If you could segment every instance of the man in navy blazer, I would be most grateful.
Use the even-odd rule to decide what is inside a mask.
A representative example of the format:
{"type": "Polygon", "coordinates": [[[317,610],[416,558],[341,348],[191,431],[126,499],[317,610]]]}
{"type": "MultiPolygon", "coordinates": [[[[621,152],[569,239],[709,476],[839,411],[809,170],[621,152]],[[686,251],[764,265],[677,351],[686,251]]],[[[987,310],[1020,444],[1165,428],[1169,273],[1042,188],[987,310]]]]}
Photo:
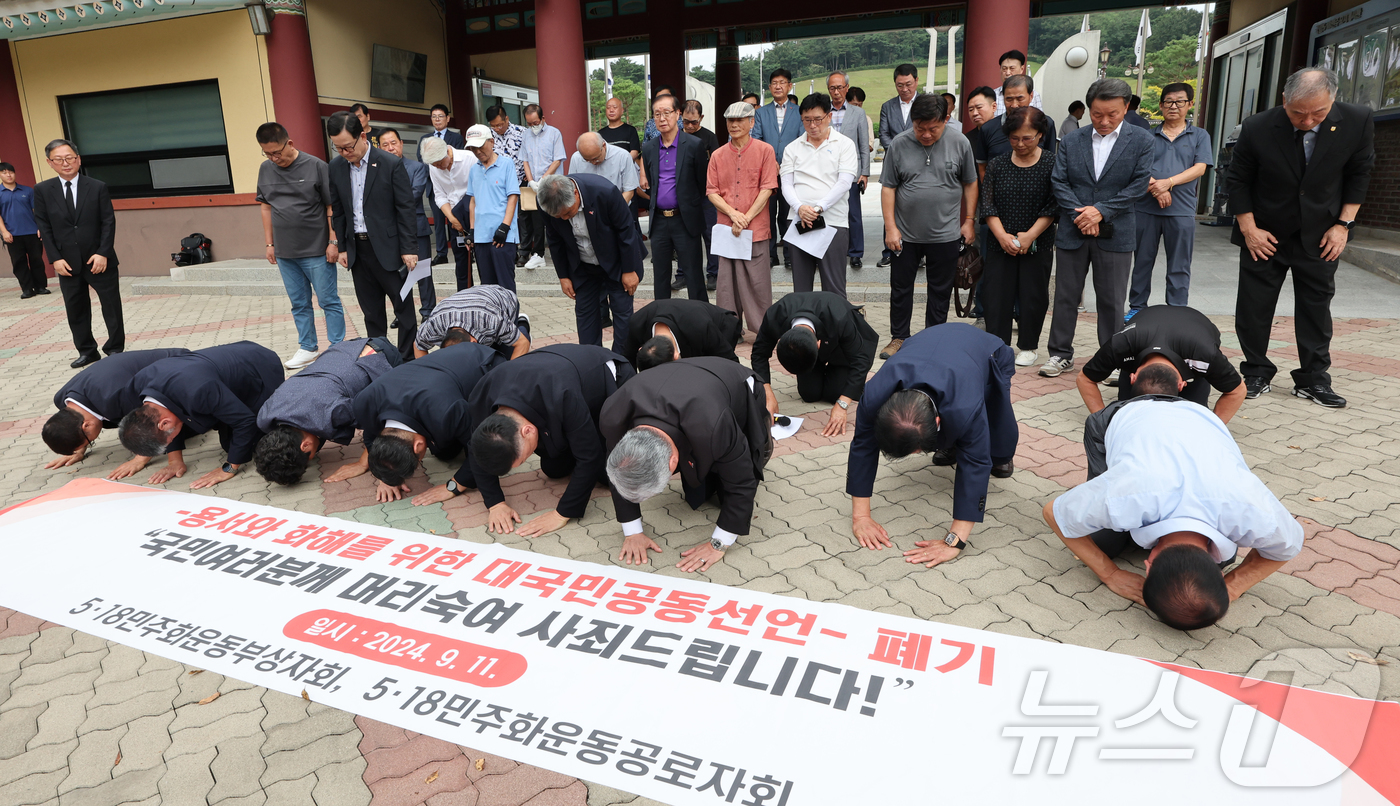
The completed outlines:
{"type": "Polygon", "coordinates": [[[1038,374],[1053,378],[1073,367],[1073,341],[1084,284],[1092,264],[1097,310],[1097,334],[1100,347],[1124,326],[1123,309],[1127,295],[1133,256],[1138,243],[1134,207],[1146,193],[1154,162],[1153,135],[1125,121],[1131,90],[1122,79],[1100,79],[1091,85],[1086,96],[1093,125],[1070,132],[1061,140],[1051,176],[1051,189],[1060,208],[1059,226],[1056,232],[1056,271],[1055,296],[1048,345],[1049,357],[1038,374]]]}
{"type": "Polygon", "coordinates": [[[602,346],[602,327],[598,312],[603,301],[607,299],[612,311],[614,335],[612,350],[620,353],[628,339],[628,327],[633,309],[633,295],[643,275],[639,232],[621,192],[605,177],[588,174],[561,176],[556,174],[541,178],[536,197],[539,208],[544,214],[546,236],[562,291],[574,301],[580,343],[602,346]]]}
{"type": "Polygon", "coordinates": [[[248,340],[163,359],[136,374],[132,384],[142,404],[122,417],[117,433],[123,445],[139,456],[169,455],[167,466],[150,477],[149,483],[159,484],[186,473],[182,453],[188,438],[216,429],[227,459],[219,470],[210,471],[191,484],[191,489],[210,487],[234,477],[241,466],[250,461],[262,432],[257,425],[257,412],[285,379],[281,359],[271,350],[248,340]]]}
{"type": "MultiPolygon", "coordinates": [[[[436,137],[444,140],[450,148],[460,150],[465,149],[465,139],[461,133],[448,128],[451,118],[450,110],[443,104],[435,104],[430,110],[430,120],[434,131],[419,138],[415,158],[418,163],[426,165],[422,159],[422,143],[430,137],[436,137]]],[[[436,253],[432,260],[432,265],[440,265],[448,262],[448,250],[450,243],[447,223],[445,217],[439,213],[434,213],[434,224],[436,253]]],[[[431,208],[438,210],[432,198],[433,190],[430,182],[425,191],[415,196],[421,210],[422,199],[425,195],[431,208]]]]}
{"type": "Polygon", "coordinates": [[[652,105],[659,136],[643,143],[641,150],[646,189],[649,193],[649,229],[656,300],[670,298],[672,256],[676,259],[679,275],[684,277],[690,299],[708,301],[701,247],[705,230],[705,204],[709,155],[701,139],[681,130],[677,98],[667,95],[656,98],[652,105]]]}
{"type": "Polygon", "coordinates": [[[411,290],[401,298],[399,292],[408,273],[416,267],[418,256],[414,200],[408,171],[401,159],[368,143],[359,120],[348,112],[336,112],[327,120],[327,133],[338,154],[329,163],[332,197],[332,227],[341,250],[340,264],[350,269],[357,298],[363,313],[367,338],[385,337],[389,329],[384,300],[388,299],[399,322],[398,346],[404,361],[412,361],[417,322],[411,290]]]}
{"type": "MultiPolygon", "coordinates": [[[[406,482],[427,452],[446,462],[465,452],[472,434],[468,397],[487,372],[507,360],[494,349],[472,342],[461,342],[401,365],[375,379],[353,399],[355,421],[362,429],[366,448],[357,464],[344,467],[327,480],[341,481],[370,471],[379,482],[376,497],[382,503],[399,499],[408,489],[406,482]]],[[[434,487],[414,499],[414,504],[432,503],[454,497],[475,486],[468,461],[464,461],[448,483],[434,487]]]]}
{"type": "Polygon", "coordinates": [[[903,553],[909,561],[932,566],[956,558],[964,547],[974,525],[984,520],[989,477],[1006,478],[1011,475],[1019,434],[1010,397],[1010,377],[1015,374],[1014,352],[997,337],[965,323],[947,323],[927,328],[908,339],[898,353],[890,358],[867,384],[859,406],[848,460],[847,493],[852,496],[853,532],[861,545],[871,550],[893,546],[885,529],[872,518],[870,504],[880,453],[895,459],[914,453],[931,453],[934,466],[957,466],[953,490],[951,530],[914,543],[917,548],[903,553]]]}
{"type": "MultiPolygon", "coordinates": [[[[751,136],[768,144],[773,148],[776,160],[781,167],[785,146],[802,136],[804,131],[798,108],[798,101],[790,95],[793,87],[791,72],[781,68],[770,72],[769,89],[774,100],[757,108],[751,136]]],[[[787,222],[789,215],[789,207],[782,193],[776,192],[769,199],[769,216],[774,228],[770,244],[770,261],[775,267],[778,262],[777,244],[782,231],[780,222],[787,222]]],[[[784,245],[785,266],[791,271],[792,263],[790,248],[784,245]]]]}
{"type": "MultiPolygon", "coordinates": [[[[44,424],[41,435],[45,443],[61,457],[45,465],[47,469],[69,466],[83,460],[88,449],[103,429],[116,428],[122,417],[142,404],[133,385],[135,375],[161,359],[189,353],[184,347],[121,352],[87,368],[70,379],[54,396],[54,404],[58,411],[44,424]]],[[[114,480],[129,477],[149,463],[149,457],[135,457],[112,472],[107,478],[114,480]]]]}

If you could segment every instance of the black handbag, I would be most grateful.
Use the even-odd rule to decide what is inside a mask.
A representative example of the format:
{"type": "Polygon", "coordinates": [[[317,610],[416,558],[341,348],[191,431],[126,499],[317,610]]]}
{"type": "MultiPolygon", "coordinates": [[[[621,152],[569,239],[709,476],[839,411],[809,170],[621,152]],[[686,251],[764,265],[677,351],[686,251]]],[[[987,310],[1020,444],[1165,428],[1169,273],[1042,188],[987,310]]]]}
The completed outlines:
{"type": "Polygon", "coordinates": [[[979,250],[975,245],[960,243],[955,276],[953,298],[957,315],[962,318],[972,318],[973,300],[974,290],[983,276],[983,260],[979,250]],[[965,308],[959,291],[968,291],[968,300],[965,308]]]}

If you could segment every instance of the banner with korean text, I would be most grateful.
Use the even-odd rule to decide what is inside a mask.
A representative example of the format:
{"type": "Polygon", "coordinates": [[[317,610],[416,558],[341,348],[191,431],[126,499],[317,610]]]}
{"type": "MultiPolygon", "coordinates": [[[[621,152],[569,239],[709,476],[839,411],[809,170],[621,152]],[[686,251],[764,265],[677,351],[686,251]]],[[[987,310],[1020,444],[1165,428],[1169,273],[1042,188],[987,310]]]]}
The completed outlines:
{"type": "MultiPolygon", "coordinates": [[[[956,803],[1173,804],[1376,804],[1400,801],[1400,705],[783,596],[224,500],[95,480],[81,480],[0,513],[0,605],[165,657],[467,746],[677,805],[799,806],[956,803]]],[[[1301,648],[1260,662],[1250,675],[1305,670],[1313,683],[1332,675],[1356,692],[1379,692],[1380,668],[1324,648],[1301,648]]]]}

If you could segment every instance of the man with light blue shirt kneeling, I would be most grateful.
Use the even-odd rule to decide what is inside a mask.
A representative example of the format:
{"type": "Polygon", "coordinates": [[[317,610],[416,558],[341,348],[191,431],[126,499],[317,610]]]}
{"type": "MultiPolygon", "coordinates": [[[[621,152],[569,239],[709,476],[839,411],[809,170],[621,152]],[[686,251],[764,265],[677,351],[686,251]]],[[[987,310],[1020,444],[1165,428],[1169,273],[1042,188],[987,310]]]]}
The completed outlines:
{"type": "Polygon", "coordinates": [[[1214,624],[1243,593],[1296,556],[1303,546],[1303,529],[1279,500],[1250,470],[1224,423],[1212,411],[1177,396],[1181,378],[1170,364],[1158,363],[1140,369],[1134,383],[1135,398],[1116,402],[1090,416],[1084,429],[1090,480],[1046,504],[1042,515],[1055,533],[1114,593],[1147,607],[1165,623],[1180,630],[1195,630],[1214,624]],[[1146,577],[1118,567],[1113,559],[1132,542],[1148,551],[1146,577]],[[1222,574],[1241,548],[1253,549],[1236,568],[1222,574]]]}

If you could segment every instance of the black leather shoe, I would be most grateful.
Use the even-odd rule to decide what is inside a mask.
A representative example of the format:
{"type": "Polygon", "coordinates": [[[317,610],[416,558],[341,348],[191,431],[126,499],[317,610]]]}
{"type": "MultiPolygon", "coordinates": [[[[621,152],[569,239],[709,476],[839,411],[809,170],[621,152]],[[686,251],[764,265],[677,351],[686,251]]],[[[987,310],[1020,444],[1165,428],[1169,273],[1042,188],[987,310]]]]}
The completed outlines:
{"type": "Polygon", "coordinates": [[[891,264],[891,259],[888,257],[882,257],[876,264],[877,268],[888,268],[891,264]]]}
{"type": "Polygon", "coordinates": [[[81,356],[77,359],[70,363],[70,367],[76,369],[84,367],[97,362],[102,357],[98,354],[90,354],[81,356]]]}
{"type": "Polygon", "coordinates": [[[37,292],[28,290],[24,290],[19,298],[23,300],[34,298],[33,297],[37,296],[37,292]]]}
{"type": "Polygon", "coordinates": [[[706,284],[706,289],[710,291],[717,291],[717,277],[707,277],[706,284]]]}
{"type": "Polygon", "coordinates": [[[124,348],[106,349],[104,347],[104,351],[108,357],[114,355],[124,352],[124,348]]]}
{"type": "Polygon", "coordinates": [[[859,270],[863,268],[862,259],[852,258],[849,263],[849,268],[852,270],[859,270]]]}
{"type": "Polygon", "coordinates": [[[1011,477],[1014,471],[1014,461],[1009,461],[1006,463],[993,465],[990,472],[992,477],[1003,479],[1011,477]]]}
{"type": "Polygon", "coordinates": [[[449,262],[448,256],[444,254],[436,256],[431,260],[431,265],[434,266],[441,265],[445,264],[449,262]]]}
{"type": "Polygon", "coordinates": [[[686,288],[686,282],[684,278],[678,275],[671,283],[671,290],[678,291],[686,288]]]}
{"type": "Polygon", "coordinates": [[[1335,393],[1329,385],[1323,384],[1317,384],[1312,386],[1300,387],[1295,387],[1293,394],[1301,398],[1311,400],[1322,406],[1330,408],[1344,408],[1347,404],[1346,399],[1335,393]]]}
{"type": "Polygon", "coordinates": [[[1245,376],[1246,394],[1246,399],[1256,399],[1263,394],[1271,391],[1271,387],[1269,383],[1265,378],[1258,376],[1245,376]]]}
{"type": "Polygon", "coordinates": [[[945,449],[938,449],[933,453],[932,460],[932,464],[936,466],[952,466],[956,465],[956,456],[955,452],[945,449]]]}
{"type": "Polygon", "coordinates": [[[52,293],[48,288],[41,288],[37,289],[35,293],[39,295],[48,295],[52,293]]]}
{"type": "Polygon", "coordinates": [[[789,271],[793,270],[794,266],[793,261],[791,257],[787,257],[784,262],[785,268],[789,271]]]}
{"type": "Polygon", "coordinates": [[[392,329],[398,329],[400,326],[399,320],[396,316],[392,321],[389,326],[392,329]]]}

